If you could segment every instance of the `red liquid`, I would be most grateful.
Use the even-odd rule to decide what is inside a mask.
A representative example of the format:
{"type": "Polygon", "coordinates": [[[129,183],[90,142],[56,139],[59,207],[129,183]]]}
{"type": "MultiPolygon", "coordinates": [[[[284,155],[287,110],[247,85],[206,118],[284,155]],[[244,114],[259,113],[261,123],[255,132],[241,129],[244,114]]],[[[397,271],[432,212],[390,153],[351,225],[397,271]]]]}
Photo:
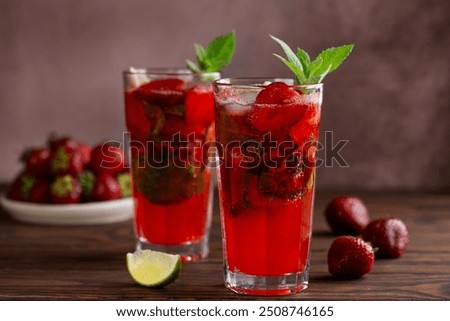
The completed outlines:
{"type": "Polygon", "coordinates": [[[151,243],[165,245],[174,245],[201,240],[205,233],[209,196],[209,184],[210,178],[206,176],[211,174],[205,172],[205,180],[209,183],[205,187],[204,191],[185,200],[179,203],[171,205],[165,205],[155,204],[150,201],[135,188],[133,194],[135,205],[135,227],[138,235],[144,238],[151,243]]]}
{"type": "Polygon", "coordinates": [[[245,105],[239,110],[219,101],[217,105],[217,139],[225,146],[220,158],[229,164],[224,163],[220,166],[219,195],[221,202],[222,224],[226,260],[229,271],[258,276],[276,276],[303,271],[307,264],[310,245],[315,171],[314,167],[316,145],[318,137],[320,102],[313,103],[303,95],[294,103],[283,103],[262,105],[256,103],[245,105]],[[264,141],[264,133],[272,133],[272,141],[276,146],[270,149],[262,147],[251,153],[227,149],[226,145],[232,141],[247,142],[251,140],[259,142],[264,141]],[[286,166],[288,159],[293,159],[291,168],[286,166]],[[286,149],[281,148],[286,142],[290,147],[286,149]],[[251,155],[251,159],[242,156],[251,155]],[[244,166],[240,162],[244,159],[244,166]]]}
{"type": "Polygon", "coordinates": [[[210,170],[206,165],[206,154],[209,149],[201,147],[214,137],[213,123],[214,101],[211,85],[195,82],[186,75],[181,79],[155,79],[133,88],[131,79],[125,94],[125,107],[127,128],[130,133],[130,148],[133,183],[133,195],[135,207],[135,227],[138,240],[160,245],[177,245],[185,243],[200,241],[205,235],[208,222],[208,214],[210,198],[210,170]],[[159,164],[162,159],[165,164],[159,164]]]}

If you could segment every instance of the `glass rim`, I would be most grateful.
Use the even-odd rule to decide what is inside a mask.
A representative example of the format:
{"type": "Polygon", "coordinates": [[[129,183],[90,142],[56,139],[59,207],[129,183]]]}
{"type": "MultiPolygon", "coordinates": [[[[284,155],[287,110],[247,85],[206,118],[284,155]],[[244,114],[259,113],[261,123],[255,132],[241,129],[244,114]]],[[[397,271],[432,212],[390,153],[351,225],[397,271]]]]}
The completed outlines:
{"type": "Polygon", "coordinates": [[[122,71],[124,75],[150,75],[148,74],[156,75],[179,76],[185,76],[206,75],[218,75],[220,78],[220,72],[193,72],[189,69],[184,67],[141,67],[137,68],[131,67],[126,70],[122,71]]]}
{"type": "Polygon", "coordinates": [[[316,89],[323,88],[323,83],[311,84],[296,84],[295,79],[291,78],[281,77],[229,77],[217,79],[213,82],[213,86],[222,87],[238,87],[243,88],[254,89],[264,87],[270,84],[265,82],[271,82],[269,83],[278,82],[282,82],[286,83],[290,87],[312,89],[316,89]]]}

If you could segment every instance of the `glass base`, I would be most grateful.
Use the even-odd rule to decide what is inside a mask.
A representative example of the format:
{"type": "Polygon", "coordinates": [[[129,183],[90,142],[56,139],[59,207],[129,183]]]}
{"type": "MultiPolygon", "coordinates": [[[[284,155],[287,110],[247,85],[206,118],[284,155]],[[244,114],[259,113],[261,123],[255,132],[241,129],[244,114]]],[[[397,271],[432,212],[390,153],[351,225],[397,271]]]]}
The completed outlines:
{"type": "Polygon", "coordinates": [[[136,248],[137,250],[150,249],[150,250],[163,252],[171,254],[177,254],[181,255],[183,261],[193,261],[201,259],[207,257],[209,252],[208,237],[204,236],[200,241],[194,242],[188,242],[180,244],[172,245],[168,245],[156,244],[152,243],[141,237],[137,242],[136,248]]]}
{"type": "Polygon", "coordinates": [[[286,274],[281,276],[257,276],[236,272],[232,272],[225,268],[224,278],[225,280],[225,286],[229,289],[239,294],[258,295],[265,296],[286,295],[295,294],[306,289],[308,286],[309,272],[309,266],[307,266],[303,272],[286,274]]]}

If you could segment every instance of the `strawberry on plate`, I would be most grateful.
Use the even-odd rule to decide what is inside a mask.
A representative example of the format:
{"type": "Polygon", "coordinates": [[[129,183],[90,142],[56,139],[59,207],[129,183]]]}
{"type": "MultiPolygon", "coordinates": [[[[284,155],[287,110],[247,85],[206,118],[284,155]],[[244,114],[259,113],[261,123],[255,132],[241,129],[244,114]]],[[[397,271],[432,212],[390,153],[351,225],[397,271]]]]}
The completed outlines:
{"type": "Polygon", "coordinates": [[[82,162],[86,165],[90,162],[91,148],[89,145],[81,141],[73,139],[69,136],[60,136],[62,137],[51,136],[48,141],[49,146],[51,151],[56,151],[61,148],[65,150],[70,153],[77,151],[82,154],[82,162]]]}
{"type": "Polygon", "coordinates": [[[356,279],[368,273],[373,269],[375,257],[374,256],[374,252],[371,246],[363,240],[359,238],[351,236],[340,236],[334,240],[329,249],[327,258],[329,273],[338,278],[347,279],[356,279]]]}
{"type": "Polygon", "coordinates": [[[110,174],[106,173],[102,173],[96,177],[93,187],[91,197],[92,201],[105,201],[117,199],[121,198],[122,194],[120,186],[118,182],[115,177],[110,174]]]}
{"type": "Polygon", "coordinates": [[[22,157],[23,161],[24,161],[27,173],[35,176],[44,177],[48,175],[50,171],[50,162],[51,152],[49,148],[43,147],[45,148],[35,148],[27,150],[22,157]]]}
{"type": "Polygon", "coordinates": [[[46,179],[33,176],[27,173],[19,175],[12,184],[8,193],[8,198],[15,200],[36,203],[48,203],[50,199],[50,184],[46,179]]]}
{"type": "Polygon", "coordinates": [[[81,151],[77,149],[79,145],[74,149],[68,145],[63,145],[54,150],[50,158],[50,170],[53,175],[70,175],[75,177],[82,173],[86,166],[85,157],[81,151]]]}
{"type": "Polygon", "coordinates": [[[371,221],[366,227],[363,232],[362,235],[365,241],[370,242],[374,248],[378,248],[376,255],[377,257],[390,258],[397,258],[401,256],[406,249],[409,242],[409,237],[407,229],[404,223],[400,219],[393,217],[388,217],[371,221]]]}
{"type": "Polygon", "coordinates": [[[364,203],[360,198],[353,196],[341,196],[333,199],[326,208],[325,213],[326,219],[334,234],[339,235],[349,234],[350,235],[360,235],[370,220],[368,210],[364,203]]]}
{"type": "Polygon", "coordinates": [[[51,197],[52,203],[59,204],[70,204],[79,203],[81,199],[82,195],[82,188],[80,183],[78,179],[69,175],[61,175],[56,177],[50,188],[51,190],[51,197]]]}
{"type": "Polygon", "coordinates": [[[106,173],[113,175],[118,173],[124,171],[125,167],[125,157],[123,149],[110,143],[98,144],[92,151],[90,167],[95,174],[99,174],[106,173]]]}

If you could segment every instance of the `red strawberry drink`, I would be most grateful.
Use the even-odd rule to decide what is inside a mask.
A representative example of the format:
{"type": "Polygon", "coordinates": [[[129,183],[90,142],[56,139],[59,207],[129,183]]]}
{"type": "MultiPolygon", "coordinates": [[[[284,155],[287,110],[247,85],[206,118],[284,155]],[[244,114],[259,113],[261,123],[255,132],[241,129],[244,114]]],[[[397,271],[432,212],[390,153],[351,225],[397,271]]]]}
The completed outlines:
{"type": "Polygon", "coordinates": [[[227,287],[238,293],[269,295],[296,293],[307,287],[315,172],[315,153],[317,149],[322,91],[322,85],[293,85],[293,79],[221,79],[213,84],[216,100],[216,138],[220,142],[219,155],[220,166],[219,181],[219,191],[225,262],[225,282],[227,287]]]}
{"type": "Polygon", "coordinates": [[[206,257],[208,250],[208,237],[212,203],[211,172],[207,162],[209,146],[214,137],[214,99],[211,82],[219,77],[219,73],[193,73],[187,70],[178,69],[170,70],[138,70],[124,72],[126,124],[130,137],[130,148],[133,188],[133,195],[135,206],[135,227],[138,240],[138,248],[148,248],[182,255],[185,261],[206,257]]]}

